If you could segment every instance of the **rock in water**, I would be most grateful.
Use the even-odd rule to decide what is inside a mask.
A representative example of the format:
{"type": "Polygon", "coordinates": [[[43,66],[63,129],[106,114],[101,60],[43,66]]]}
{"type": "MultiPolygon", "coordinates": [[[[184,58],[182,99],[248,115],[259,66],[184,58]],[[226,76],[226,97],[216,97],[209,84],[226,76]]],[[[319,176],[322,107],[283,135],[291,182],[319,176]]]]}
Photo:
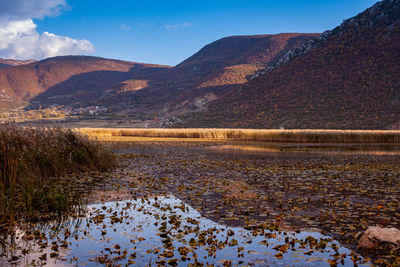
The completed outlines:
{"type": "Polygon", "coordinates": [[[358,243],[359,248],[364,249],[373,250],[377,248],[381,245],[388,245],[393,248],[400,248],[400,230],[393,228],[382,228],[378,226],[370,226],[361,236],[358,243]]]}

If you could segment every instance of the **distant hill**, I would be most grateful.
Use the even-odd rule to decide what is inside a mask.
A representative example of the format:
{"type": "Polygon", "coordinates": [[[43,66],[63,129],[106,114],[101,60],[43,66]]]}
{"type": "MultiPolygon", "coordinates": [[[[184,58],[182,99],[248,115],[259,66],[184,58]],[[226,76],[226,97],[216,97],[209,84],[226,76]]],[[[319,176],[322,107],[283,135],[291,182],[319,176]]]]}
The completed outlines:
{"type": "Polygon", "coordinates": [[[207,112],[187,115],[183,118],[187,127],[233,127],[256,128],[316,128],[367,129],[400,129],[400,0],[384,0],[356,16],[345,21],[339,26],[296,50],[290,51],[289,55],[283,57],[288,59],[271,70],[265,69],[265,74],[259,75],[241,87],[230,91],[223,97],[211,103],[207,112]]]}
{"type": "Polygon", "coordinates": [[[10,65],[2,63],[0,63],[0,69],[2,68],[6,68],[11,66],[10,65]]]}
{"type": "Polygon", "coordinates": [[[55,57],[31,63],[6,60],[0,60],[0,107],[26,105],[33,107],[52,104],[71,105],[86,105],[97,104],[110,107],[120,118],[150,120],[175,127],[298,128],[383,129],[400,129],[400,0],[383,0],[356,16],[347,20],[332,30],[319,34],[286,33],[273,35],[235,36],[223,38],[208,45],[175,67],[147,64],[84,56],[55,57]],[[170,123],[162,123],[175,116],[170,123]]]}
{"type": "Polygon", "coordinates": [[[107,93],[106,90],[114,87],[120,82],[131,78],[132,73],[139,73],[148,71],[150,69],[159,69],[164,67],[158,65],[144,64],[86,56],[64,56],[62,57],[54,57],[24,65],[0,69],[0,96],[17,100],[31,101],[31,103],[48,104],[52,103],[61,104],[85,103],[97,98],[107,93]]]}
{"type": "Polygon", "coordinates": [[[14,66],[18,66],[27,64],[35,62],[35,60],[18,60],[4,59],[0,58],[0,69],[14,66]]]}
{"type": "Polygon", "coordinates": [[[137,63],[85,56],[75,56],[55,57],[19,66],[0,69],[0,85],[2,96],[10,99],[29,101],[32,106],[55,104],[79,104],[83,105],[98,104],[109,106],[115,106],[115,110],[131,110],[146,113],[151,112],[167,116],[173,113],[204,110],[208,102],[216,99],[231,89],[245,82],[259,70],[276,61],[289,50],[297,48],[319,34],[305,34],[291,33],[287,34],[251,36],[236,36],[224,38],[206,46],[197,53],[180,64],[174,67],[137,63]]]}

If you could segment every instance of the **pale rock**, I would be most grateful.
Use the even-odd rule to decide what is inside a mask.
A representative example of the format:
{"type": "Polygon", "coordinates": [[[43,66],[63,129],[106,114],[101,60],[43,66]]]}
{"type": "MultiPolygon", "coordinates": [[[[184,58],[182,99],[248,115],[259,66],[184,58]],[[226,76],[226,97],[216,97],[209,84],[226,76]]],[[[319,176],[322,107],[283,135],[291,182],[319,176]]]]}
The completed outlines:
{"type": "Polygon", "coordinates": [[[378,226],[369,226],[366,231],[362,233],[358,243],[359,248],[364,249],[369,249],[369,250],[377,248],[381,244],[385,243],[390,245],[395,248],[400,248],[400,230],[393,228],[382,228],[378,226]]]}

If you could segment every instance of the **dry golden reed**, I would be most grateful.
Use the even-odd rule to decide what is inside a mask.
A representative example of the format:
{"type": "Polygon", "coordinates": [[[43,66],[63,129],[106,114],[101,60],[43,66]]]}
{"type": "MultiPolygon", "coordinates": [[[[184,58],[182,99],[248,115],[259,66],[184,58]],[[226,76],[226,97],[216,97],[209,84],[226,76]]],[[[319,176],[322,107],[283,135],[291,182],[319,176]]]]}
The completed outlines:
{"type": "Polygon", "coordinates": [[[124,137],[170,138],[195,139],[211,139],[215,140],[222,139],[227,139],[249,141],[280,142],[318,143],[400,143],[400,131],[390,130],[298,130],[268,130],[246,129],[162,129],[129,129],[123,128],[119,129],[105,128],[80,128],[76,130],[87,135],[92,138],[97,138],[101,140],[117,141],[124,140],[124,137]]]}

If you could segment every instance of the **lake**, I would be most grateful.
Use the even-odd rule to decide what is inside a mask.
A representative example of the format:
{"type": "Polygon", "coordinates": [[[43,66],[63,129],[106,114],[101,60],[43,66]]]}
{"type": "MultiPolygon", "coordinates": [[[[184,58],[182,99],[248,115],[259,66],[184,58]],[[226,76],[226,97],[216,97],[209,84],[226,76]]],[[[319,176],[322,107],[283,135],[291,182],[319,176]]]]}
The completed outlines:
{"type": "MultiPolygon", "coordinates": [[[[106,265],[112,262],[114,266],[130,264],[134,266],[157,265],[183,266],[201,264],[211,264],[217,266],[267,265],[298,266],[328,266],[335,263],[353,266],[355,261],[359,265],[371,265],[367,255],[357,250],[356,234],[370,225],[377,225],[400,228],[400,166],[399,147],[376,144],[363,145],[359,144],[343,145],[255,143],[241,142],[153,142],[113,143],[112,148],[119,156],[120,167],[107,173],[89,173],[78,176],[87,189],[84,196],[87,201],[87,210],[81,217],[66,218],[62,221],[37,224],[16,225],[12,232],[2,238],[2,265],[22,266],[47,263],[47,266],[91,266],[106,265]]],[[[383,255],[372,259],[390,259],[383,255]]]]}
{"type": "MultiPolygon", "coordinates": [[[[17,229],[14,236],[9,238],[10,244],[13,248],[3,252],[8,259],[14,259],[10,263],[19,266],[47,264],[61,266],[95,266],[109,263],[125,265],[151,266],[159,264],[186,266],[190,264],[241,265],[252,265],[259,266],[272,265],[276,266],[307,265],[329,266],[328,259],[337,260],[346,266],[353,266],[352,252],[329,237],[316,232],[301,231],[297,232],[282,232],[265,229],[248,230],[238,227],[228,227],[217,223],[203,217],[195,209],[173,196],[160,196],[156,197],[88,205],[86,216],[61,222],[33,226],[26,229],[17,229]]],[[[357,263],[363,263],[363,258],[357,256],[357,263]]]]}

